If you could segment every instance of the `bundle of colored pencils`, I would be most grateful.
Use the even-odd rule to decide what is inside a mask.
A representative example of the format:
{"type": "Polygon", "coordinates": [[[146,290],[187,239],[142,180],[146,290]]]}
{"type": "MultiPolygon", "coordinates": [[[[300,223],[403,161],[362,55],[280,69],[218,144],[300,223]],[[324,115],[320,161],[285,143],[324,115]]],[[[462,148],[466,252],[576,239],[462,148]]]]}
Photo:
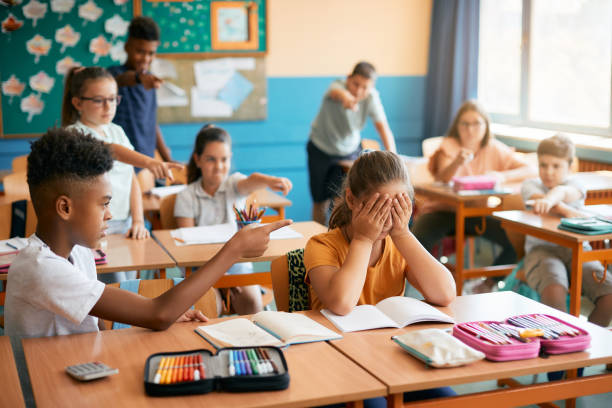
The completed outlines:
{"type": "Polygon", "coordinates": [[[243,209],[239,209],[233,204],[233,208],[236,218],[237,223],[250,223],[259,221],[265,212],[265,208],[260,209],[257,205],[253,204],[249,204],[243,209]]]}

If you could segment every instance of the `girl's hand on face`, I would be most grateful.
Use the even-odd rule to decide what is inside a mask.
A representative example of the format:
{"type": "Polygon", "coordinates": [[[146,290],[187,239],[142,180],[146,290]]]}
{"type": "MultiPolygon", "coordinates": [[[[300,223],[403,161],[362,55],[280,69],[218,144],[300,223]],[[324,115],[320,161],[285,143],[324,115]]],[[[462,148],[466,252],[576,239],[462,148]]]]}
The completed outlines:
{"type": "Polygon", "coordinates": [[[412,204],[408,195],[406,192],[394,196],[390,213],[393,224],[392,228],[389,234],[392,238],[396,236],[400,236],[409,231],[409,223],[412,212],[412,204]]]}
{"type": "Polygon", "coordinates": [[[139,240],[148,238],[150,235],[143,222],[133,222],[132,226],[128,232],[127,231],[126,237],[139,240]]]}
{"type": "Polygon", "coordinates": [[[268,185],[268,187],[274,191],[280,191],[286,196],[292,188],[292,184],[290,180],[284,177],[272,177],[268,185]]]}
{"type": "Polygon", "coordinates": [[[380,235],[388,219],[391,206],[391,199],[388,195],[380,196],[377,192],[364,203],[359,203],[352,211],[352,218],[353,238],[357,240],[364,240],[373,243],[380,235]]]}

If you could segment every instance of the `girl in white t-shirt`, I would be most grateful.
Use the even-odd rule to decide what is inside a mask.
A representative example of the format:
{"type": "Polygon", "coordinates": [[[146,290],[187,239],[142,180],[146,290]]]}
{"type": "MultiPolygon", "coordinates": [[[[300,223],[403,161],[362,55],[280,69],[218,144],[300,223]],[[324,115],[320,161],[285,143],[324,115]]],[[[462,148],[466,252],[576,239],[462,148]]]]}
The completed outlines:
{"type": "MultiPolygon", "coordinates": [[[[176,199],[174,213],[179,227],[187,227],[231,223],[235,223],[235,217],[231,206],[243,207],[247,196],[256,190],[268,187],[273,190],[282,192],[286,195],[293,187],[289,179],[282,177],[275,177],[259,173],[253,173],[248,177],[240,173],[229,174],[231,163],[231,140],[229,134],[223,129],[207,124],[201,129],[196,138],[194,149],[187,168],[188,187],[179,193],[176,199]]],[[[251,314],[262,310],[260,290],[258,285],[230,288],[230,298],[234,311],[240,314],[251,314]]],[[[227,273],[252,273],[252,265],[248,263],[237,263],[227,273]]]]}

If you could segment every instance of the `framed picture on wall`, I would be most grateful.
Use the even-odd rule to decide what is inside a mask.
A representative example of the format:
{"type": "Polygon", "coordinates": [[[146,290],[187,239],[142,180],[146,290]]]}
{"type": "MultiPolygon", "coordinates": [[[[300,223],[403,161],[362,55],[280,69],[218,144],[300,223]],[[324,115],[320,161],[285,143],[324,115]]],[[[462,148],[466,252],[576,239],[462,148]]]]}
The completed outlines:
{"type": "Polygon", "coordinates": [[[255,50],[259,48],[258,15],[258,8],[256,3],[252,1],[211,1],[211,46],[213,50],[255,50]]]}

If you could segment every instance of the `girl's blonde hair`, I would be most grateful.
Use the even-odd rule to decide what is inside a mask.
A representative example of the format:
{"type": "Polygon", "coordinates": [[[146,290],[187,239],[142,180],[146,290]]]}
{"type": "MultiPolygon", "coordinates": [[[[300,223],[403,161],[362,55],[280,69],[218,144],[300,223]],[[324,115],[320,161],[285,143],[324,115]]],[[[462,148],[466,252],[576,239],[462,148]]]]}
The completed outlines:
{"type": "Polygon", "coordinates": [[[362,153],[354,163],[349,172],[342,185],[340,194],[336,201],[329,222],[329,229],[345,226],[351,223],[352,217],[352,212],[346,201],[346,190],[349,189],[356,198],[372,193],[378,188],[389,183],[398,182],[404,183],[409,194],[411,201],[414,201],[414,193],[407,169],[403,161],[397,154],[386,151],[369,151],[371,152],[362,153]]]}
{"type": "Polygon", "coordinates": [[[115,77],[103,67],[73,67],[68,73],[65,80],[64,92],[62,104],[61,119],[61,126],[65,127],[75,123],[79,118],[79,113],[72,103],[72,97],[81,97],[85,91],[86,82],[90,80],[95,80],[103,78],[107,78],[115,82],[115,77]]]}
{"type": "Polygon", "coordinates": [[[492,137],[492,134],[490,128],[490,120],[487,113],[484,109],[477,101],[473,100],[467,100],[461,105],[456,114],[451,125],[446,134],[447,137],[451,137],[457,139],[460,143],[460,138],[458,130],[459,125],[459,121],[462,115],[466,112],[470,111],[474,111],[480,115],[485,122],[486,126],[486,129],[484,137],[481,143],[481,147],[486,146],[489,141],[492,137]]]}

